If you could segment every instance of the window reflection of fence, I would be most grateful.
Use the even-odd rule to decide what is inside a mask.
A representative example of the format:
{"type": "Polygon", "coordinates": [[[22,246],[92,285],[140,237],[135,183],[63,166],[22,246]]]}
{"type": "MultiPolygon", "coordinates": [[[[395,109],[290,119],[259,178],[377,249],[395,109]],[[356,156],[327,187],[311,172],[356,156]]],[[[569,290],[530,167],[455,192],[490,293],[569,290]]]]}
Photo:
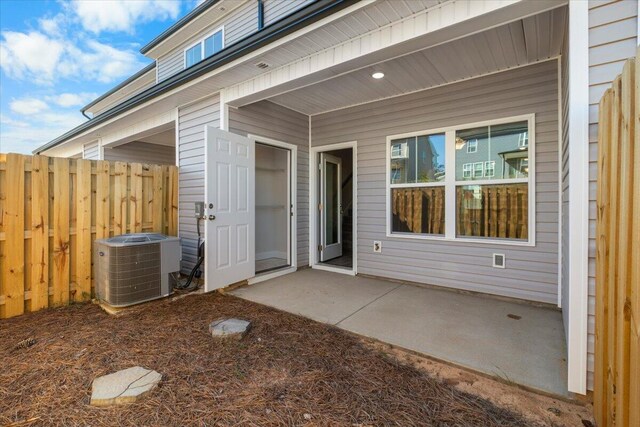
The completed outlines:
{"type": "Polygon", "coordinates": [[[521,239],[527,240],[528,236],[528,184],[493,185],[473,186],[457,186],[456,191],[456,236],[479,237],[521,239]]]}
{"type": "Polygon", "coordinates": [[[444,186],[436,187],[404,188],[396,188],[392,189],[392,212],[393,216],[392,225],[392,231],[397,232],[401,232],[443,235],[445,231],[444,227],[445,209],[445,195],[444,186]]]}

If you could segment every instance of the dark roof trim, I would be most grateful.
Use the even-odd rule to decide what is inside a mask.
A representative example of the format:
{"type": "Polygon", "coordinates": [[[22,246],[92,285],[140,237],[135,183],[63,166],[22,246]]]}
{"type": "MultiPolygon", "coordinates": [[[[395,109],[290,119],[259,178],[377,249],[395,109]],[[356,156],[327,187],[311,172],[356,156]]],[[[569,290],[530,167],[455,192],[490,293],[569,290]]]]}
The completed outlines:
{"type": "Polygon", "coordinates": [[[56,146],[68,139],[76,136],[89,129],[145,102],[192,80],[275,41],[295,31],[334,13],[356,3],[359,0],[319,0],[268,26],[260,31],[254,33],[214,55],[188,68],[128,99],[44,145],[34,150],[35,155],[56,146]]]}
{"type": "Polygon", "coordinates": [[[175,33],[194,19],[206,10],[220,1],[221,0],[206,0],[166,30],[140,49],[140,53],[144,54],[175,33]]]}
{"type": "Polygon", "coordinates": [[[156,67],[156,61],[148,65],[127,79],[108,91],[91,102],[82,108],[81,111],[83,113],[88,109],[124,87],[129,84],[156,67]]]}

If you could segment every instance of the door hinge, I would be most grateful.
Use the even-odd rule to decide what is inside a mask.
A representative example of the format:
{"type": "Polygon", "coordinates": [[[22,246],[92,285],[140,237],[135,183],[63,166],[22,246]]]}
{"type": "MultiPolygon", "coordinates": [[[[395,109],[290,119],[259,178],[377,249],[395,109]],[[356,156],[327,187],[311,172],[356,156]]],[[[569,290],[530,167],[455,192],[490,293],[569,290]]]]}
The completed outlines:
{"type": "Polygon", "coordinates": [[[321,211],[322,211],[323,207],[323,206],[320,202],[318,205],[318,210],[321,211]]]}
{"type": "Polygon", "coordinates": [[[318,245],[318,251],[321,252],[322,252],[323,248],[322,245],[318,245]]]}

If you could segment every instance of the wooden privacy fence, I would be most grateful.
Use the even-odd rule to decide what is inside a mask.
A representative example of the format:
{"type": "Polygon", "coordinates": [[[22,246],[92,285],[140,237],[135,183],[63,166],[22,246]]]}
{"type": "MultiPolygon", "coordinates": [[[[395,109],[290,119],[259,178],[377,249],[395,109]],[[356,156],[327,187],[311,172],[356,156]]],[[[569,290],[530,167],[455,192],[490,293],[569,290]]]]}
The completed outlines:
{"type": "Polygon", "coordinates": [[[145,165],[138,163],[96,161],[13,154],[0,154],[0,318],[6,318],[52,306],[56,306],[90,299],[93,287],[92,250],[93,240],[131,232],[160,232],[171,235],[177,235],[178,174],[176,166],[145,165]]]}
{"type": "Polygon", "coordinates": [[[612,88],[606,91],[600,102],[599,109],[597,212],[596,235],[596,299],[594,412],[598,426],[640,426],[640,122],[640,71],[637,62],[633,58],[625,64],[622,75],[617,77],[612,88]]]}

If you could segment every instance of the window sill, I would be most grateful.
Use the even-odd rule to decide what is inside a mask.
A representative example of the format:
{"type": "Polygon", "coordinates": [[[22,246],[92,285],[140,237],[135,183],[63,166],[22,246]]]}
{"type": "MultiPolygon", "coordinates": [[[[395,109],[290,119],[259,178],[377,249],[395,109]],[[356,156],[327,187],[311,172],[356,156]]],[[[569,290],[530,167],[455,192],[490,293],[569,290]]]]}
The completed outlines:
{"type": "Polygon", "coordinates": [[[504,246],[536,247],[535,241],[512,241],[496,239],[462,238],[448,238],[444,236],[430,235],[416,235],[393,233],[386,232],[386,237],[392,239],[428,240],[455,243],[471,243],[483,245],[484,244],[504,246]]]}

